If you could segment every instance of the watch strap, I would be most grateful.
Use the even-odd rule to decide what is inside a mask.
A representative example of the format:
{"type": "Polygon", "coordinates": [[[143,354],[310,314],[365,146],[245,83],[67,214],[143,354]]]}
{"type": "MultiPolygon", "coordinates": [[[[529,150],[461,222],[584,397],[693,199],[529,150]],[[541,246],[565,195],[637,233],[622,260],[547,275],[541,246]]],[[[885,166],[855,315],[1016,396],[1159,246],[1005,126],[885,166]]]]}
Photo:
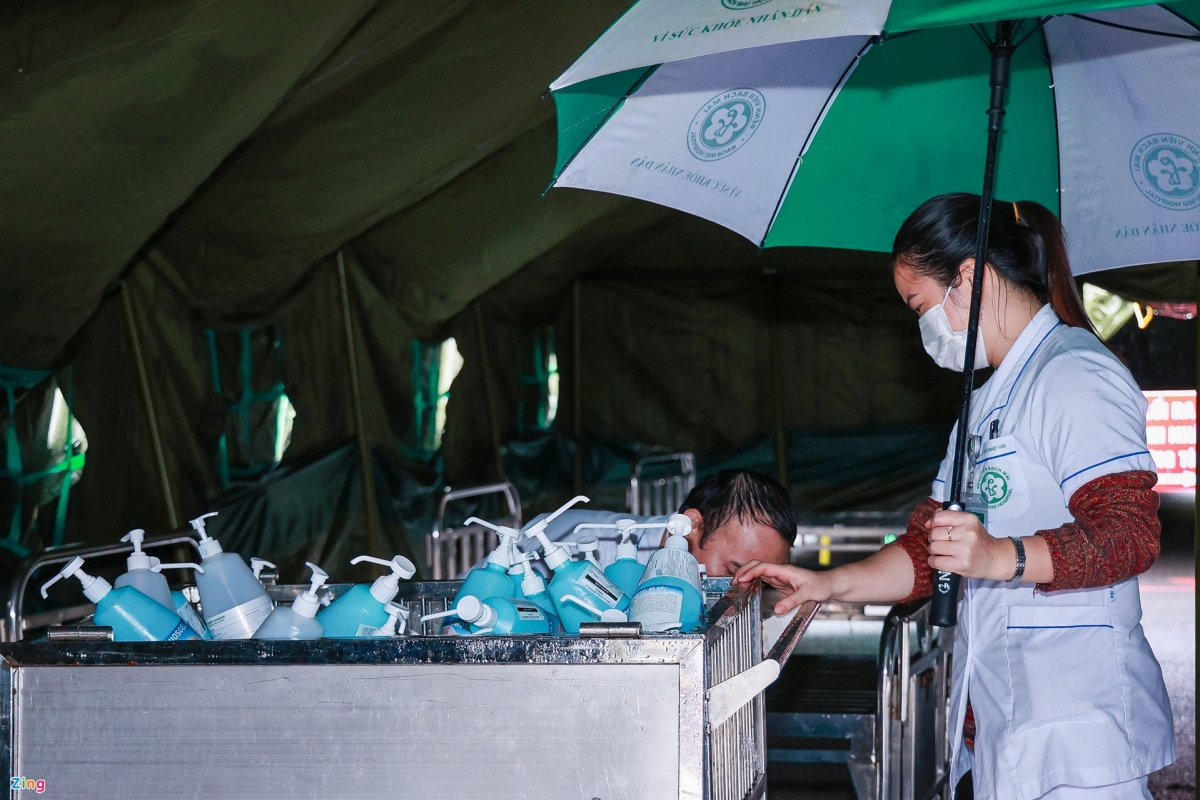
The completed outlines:
{"type": "Polygon", "coordinates": [[[1016,584],[1022,582],[1026,567],[1026,555],[1023,540],[1019,537],[1010,537],[1015,546],[1016,554],[1016,568],[1014,574],[1009,583],[1016,584]]]}

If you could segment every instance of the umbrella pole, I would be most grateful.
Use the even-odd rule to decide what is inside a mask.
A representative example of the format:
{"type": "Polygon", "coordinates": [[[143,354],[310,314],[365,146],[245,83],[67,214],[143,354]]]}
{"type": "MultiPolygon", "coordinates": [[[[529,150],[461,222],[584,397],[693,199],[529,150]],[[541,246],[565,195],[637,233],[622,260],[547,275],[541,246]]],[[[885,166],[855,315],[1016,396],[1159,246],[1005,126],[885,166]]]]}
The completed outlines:
{"type": "MultiPolygon", "coordinates": [[[[961,511],[964,507],[963,482],[968,437],[970,404],[974,383],[974,368],[993,197],[996,161],[1013,49],[1011,41],[1012,21],[999,21],[996,26],[996,35],[991,45],[990,102],[986,157],[976,242],[971,298],[968,322],[961,409],[958,417],[952,474],[948,499],[943,505],[945,509],[961,511]]],[[[937,571],[935,577],[930,619],[932,624],[941,627],[951,627],[957,624],[957,605],[961,576],[947,572],[937,571]]]]}

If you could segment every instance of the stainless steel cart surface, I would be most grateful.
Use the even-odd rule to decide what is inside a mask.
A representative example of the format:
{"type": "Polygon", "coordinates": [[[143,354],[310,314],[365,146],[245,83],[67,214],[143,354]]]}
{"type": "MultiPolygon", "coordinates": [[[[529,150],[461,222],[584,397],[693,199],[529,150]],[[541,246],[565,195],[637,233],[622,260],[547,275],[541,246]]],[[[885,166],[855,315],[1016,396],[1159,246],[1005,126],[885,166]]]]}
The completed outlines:
{"type": "MultiPolygon", "coordinates": [[[[0,645],[0,767],[12,777],[45,781],[47,798],[519,798],[694,798],[698,800],[743,800],[764,793],[766,751],[763,688],[772,680],[818,609],[811,604],[793,619],[769,653],[763,654],[759,588],[729,592],[727,579],[706,582],[713,603],[703,629],[695,634],[636,636],[626,626],[598,627],[584,636],[467,637],[411,636],[383,640],[241,641],[163,643],[21,642],[0,645]]],[[[401,596],[416,616],[446,607],[456,582],[407,584],[401,596]]]]}

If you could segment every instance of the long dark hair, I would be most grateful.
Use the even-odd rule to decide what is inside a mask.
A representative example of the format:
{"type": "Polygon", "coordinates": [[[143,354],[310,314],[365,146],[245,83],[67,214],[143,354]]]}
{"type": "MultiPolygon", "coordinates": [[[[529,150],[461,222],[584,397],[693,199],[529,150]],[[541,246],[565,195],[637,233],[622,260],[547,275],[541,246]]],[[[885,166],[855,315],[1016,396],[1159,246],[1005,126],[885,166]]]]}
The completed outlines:
{"type": "MultiPolygon", "coordinates": [[[[1092,330],[1068,262],[1063,229],[1054,213],[1037,202],[1026,200],[1017,202],[997,201],[993,203],[987,262],[1007,282],[1030,290],[1040,302],[1050,304],[1060,319],[1071,326],[1092,330]]],[[[895,238],[892,252],[894,263],[901,263],[918,274],[932,278],[948,288],[955,280],[963,261],[974,256],[980,201],[979,194],[951,193],[934,197],[919,206],[903,223],[895,238]]]]}

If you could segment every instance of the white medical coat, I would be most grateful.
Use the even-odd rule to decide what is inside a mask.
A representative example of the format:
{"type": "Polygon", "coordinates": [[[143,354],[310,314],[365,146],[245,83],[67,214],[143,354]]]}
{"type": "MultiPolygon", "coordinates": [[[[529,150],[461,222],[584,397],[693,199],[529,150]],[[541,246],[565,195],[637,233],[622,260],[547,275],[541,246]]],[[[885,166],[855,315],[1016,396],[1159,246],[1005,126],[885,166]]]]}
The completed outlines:
{"type": "MultiPolygon", "coordinates": [[[[1034,800],[1059,785],[1101,786],[1138,778],[1169,764],[1175,759],[1171,710],[1161,671],[1142,630],[1137,577],[1105,587],[1044,593],[1027,581],[1018,585],[979,579],[966,580],[955,637],[950,721],[953,746],[952,786],[970,769],[977,798],[1034,800]],[[977,723],[974,754],[963,746],[961,733],[969,695],[977,723]]],[[[970,432],[985,437],[974,476],[989,506],[987,528],[994,537],[1027,536],[1074,521],[1066,506],[1080,486],[1108,473],[1156,469],[1145,442],[1145,400],[1126,368],[1091,333],[1064,325],[1048,305],[1033,318],[989,380],[972,394],[970,432]],[[988,440],[993,420],[999,420],[998,437],[988,440]]],[[[930,495],[943,502],[950,476],[955,432],[930,495]]]]}

